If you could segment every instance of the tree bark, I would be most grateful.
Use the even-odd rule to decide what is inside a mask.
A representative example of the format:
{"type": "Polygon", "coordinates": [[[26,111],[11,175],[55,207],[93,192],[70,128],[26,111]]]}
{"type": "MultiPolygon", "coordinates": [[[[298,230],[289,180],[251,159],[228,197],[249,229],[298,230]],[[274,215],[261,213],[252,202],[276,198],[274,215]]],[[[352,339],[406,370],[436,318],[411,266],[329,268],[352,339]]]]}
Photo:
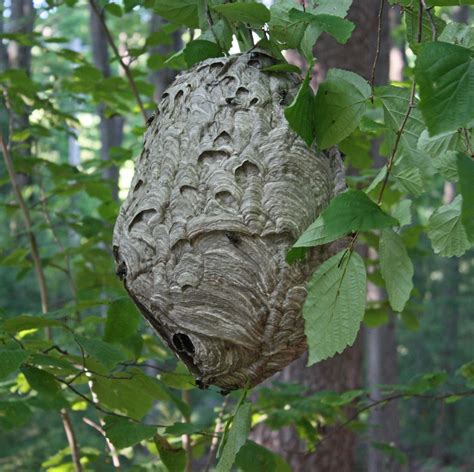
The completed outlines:
{"type": "MultiPolygon", "coordinates": [[[[352,71],[370,80],[376,50],[380,0],[354,0],[348,16],[356,25],[355,31],[347,44],[341,45],[327,35],[318,42],[314,52],[318,60],[315,72],[318,83],[322,81],[328,69],[336,67],[352,71]]],[[[330,435],[328,439],[316,445],[316,453],[304,454],[305,448],[293,428],[287,428],[277,431],[271,431],[263,426],[256,433],[256,439],[265,446],[282,454],[289,463],[294,472],[310,471],[315,472],[352,472],[355,468],[355,450],[357,438],[355,433],[347,429],[342,430],[330,435]]],[[[361,387],[362,349],[362,340],[360,334],[353,347],[346,349],[342,354],[310,367],[306,367],[306,355],[289,366],[281,373],[276,375],[273,380],[299,383],[308,387],[311,392],[326,390],[341,392],[361,387]]],[[[382,13],[382,26],[380,38],[380,52],[375,73],[375,82],[379,84],[388,82],[389,58],[389,33],[387,7],[382,13]]],[[[326,434],[331,433],[330,427],[326,434]]],[[[362,253],[367,251],[362,247],[362,253]]]]}
{"type": "MultiPolygon", "coordinates": [[[[123,139],[123,133],[124,119],[121,115],[116,115],[112,117],[105,117],[105,106],[101,103],[97,109],[100,120],[101,156],[102,160],[110,160],[110,148],[121,146],[123,139]]],[[[94,10],[90,7],[90,22],[91,44],[94,62],[95,66],[100,70],[105,78],[110,77],[111,72],[107,42],[107,38],[100,20],[94,10]]],[[[112,184],[112,194],[114,199],[118,201],[118,189],[119,169],[115,166],[110,166],[104,172],[104,177],[110,180],[112,184]]]]}

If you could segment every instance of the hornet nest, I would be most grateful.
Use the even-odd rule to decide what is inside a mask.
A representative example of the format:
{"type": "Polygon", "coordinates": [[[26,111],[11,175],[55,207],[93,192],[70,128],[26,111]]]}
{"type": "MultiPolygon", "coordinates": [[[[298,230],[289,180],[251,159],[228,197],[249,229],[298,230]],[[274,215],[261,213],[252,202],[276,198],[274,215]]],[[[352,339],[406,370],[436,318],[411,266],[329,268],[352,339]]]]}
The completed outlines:
{"type": "Polygon", "coordinates": [[[275,63],[274,59],[261,50],[244,54],[205,60],[177,78],[164,94],[146,133],[143,150],[138,158],[129,194],[122,206],[115,227],[113,248],[119,274],[127,290],[147,320],[166,343],[184,362],[202,389],[212,383],[226,390],[255,386],[299,357],[306,349],[302,308],[307,292],[304,284],[316,267],[332,254],[331,247],[314,247],[302,261],[289,265],[285,260],[286,253],[295,241],[345,185],[341,157],[335,148],[325,154],[307,146],[289,126],[283,111],[296,95],[300,82],[296,75],[270,73],[260,70],[275,63]]]}

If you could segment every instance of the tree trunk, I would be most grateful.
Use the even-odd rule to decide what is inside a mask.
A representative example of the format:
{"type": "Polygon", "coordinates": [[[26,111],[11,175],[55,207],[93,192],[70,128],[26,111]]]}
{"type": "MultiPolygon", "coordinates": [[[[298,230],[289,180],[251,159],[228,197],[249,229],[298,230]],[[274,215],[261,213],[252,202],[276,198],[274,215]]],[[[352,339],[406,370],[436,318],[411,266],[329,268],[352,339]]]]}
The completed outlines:
{"type": "MultiPolygon", "coordinates": [[[[355,31],[346,45],[341,45],[328,36],[321,39],[315,49],[315,55],[318,59],[316,73],[318,83],[323,79],[328,69],[335,67],[352,71],[370,79],[376,50],[379,6],[380,0],[354,0],[348,16],[356,25],[355,31]]],[[[263,426],[256,433],[256,439],[265,446],[277,451],[285,457],[294,472],[352,472],[355,468],[355,449],[357,437],[355,433],[347,429],[342,430],[330,435],[327,440],[316,446],[316,453],[304,454],[304,446],[293,429],[285,428],[279,431],[271,431],[263,426]]],[[[362,345],[361,335],[352,347],[347,349],[339,356],[306,368],[306,356],[296,361],[272,379],[275,380],[300,383],[308,387],[310,391],[328,390],[340,392],[361,387],[362,345]]],[[[376,70],[376,83],[384,83],[388,82],[389,56],[389,35],[387,7],[382,15],[381,48],[376,70]]],[[[332,433],[330,428],[327,433],[332,433]]]]}
{"type": "MultiPolygon", "coordinates": [[[[178,71],[168,68],[164,68],[151,73],[151,80],[155,87],[155,92],[154,97],[156,102],[160,101],[161,96],[177,75],[178,71]]],[[[161,44],[150,48],[150,54],[167,55],[176,52],[182,48],[182,32],[180,28],[171,34],[171,44],[161,44]]],[[[161,17],[159,15],[153,14],[150,19],[150,32],[153,33],[158,31],[168,23],[161,17]]]]}
{"type": "MultiPolygon", "coordinates": [[[[97,107],[97,112],[100,118],[101,156],[103,160],[110,160],[110,148],[121,146],[123,139],[123,133],[124,119],[121,115],[116,115],[110,118],[105,116],[105,106],[101,104],[97,107]]],[[[90,22],[91,44],[94,62],[95,66],[100,70],[105,78],[110,77],[111,73],[106,35],[100,19],[90,6],[90,22]]],[[[113,198],[118,201],[118,187],[119,171],[116,166],[110,166],[104,172],[104,178],[111,180],[113,198]]]]}

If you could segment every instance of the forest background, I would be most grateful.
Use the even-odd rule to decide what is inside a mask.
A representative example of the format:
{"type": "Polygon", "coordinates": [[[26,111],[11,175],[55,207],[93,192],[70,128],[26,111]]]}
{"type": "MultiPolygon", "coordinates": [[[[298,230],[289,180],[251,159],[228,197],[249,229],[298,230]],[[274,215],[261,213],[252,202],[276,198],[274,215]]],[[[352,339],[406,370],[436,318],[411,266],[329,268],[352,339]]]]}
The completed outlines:
{"type": "MultiPolygon", "coordinates": [[[[178,72],[205,58],[254,47],[249,28],[265,31],[266,15],[250,1],[236,3],[243,8],[230,13],[218,10],[225,2],[154,0],[93,1],[73,0],[0,0],[0,132],[3,158],[0,169],[0,471],[139,470],[210,470],[216,462],[219,470],[246,470],[382,470],[445,471],[472,470],[474,433],[474,351],[474,253],[460,223],[461,203],[458,193],[469,196],[456,160],[458,152],[472,157],[474,70],[472,55],[474,36],[471,2],[356,1],[307,2],[305,8],[331,6],[339,19],[347,15],[356,26],[350,39],[345,25],[325,29],[315,46],[295,39],[294,31],[278,22],[294,8],[304,13],[302,3],[290,0],[266,2],[272,16],[268,27],[291,64],[273,72],[297,71],[316,87],[323,82],[330,68],[350,70],[365,78],[375,100],[362,111],[348,135],[330,139],[342,149],[349,171],[348,182],[352,189],[368,188],[373,200],[383,184],[383,208],[401,221],[403,244],[412,263],[406,265],[409,300],[393,302],[389,283],[379,265],[379,231],[365,232],[360,237],[362,253],[369,268],[368,302],[357,341],[342,354],[305,368],[307,358],[293,364],[275,379],[249,393],[248,425],[240,425],[243,401],[239,391],[223,398],[216,389],[200,391],[194,381],[145,324],[116,276],[110,241],[120,202],[126,196],[146,125],[160,97],[178,72]],[[440,108],[439,117],[407,116],[406,127],[414,142],[399,132],[407,104],[416,109],[414,76],[423,87],[423,69],[416,77],[415,64],[420,45],[438,40],[472,51],[462,80],[469,108],[440,108]],[[387,167],[397,136],[410,155],[429,159],[420,165],[396,164],[385,191],[387,167]],[[403,103],[391,102],[384,93],[374,94],[375,86],[390,83],[403,103]],[[440,229],[432,215],[447,214],[450,230],[440,229]],[[441,122],[437,139],[426,130],[441,122]],[[452,118],[454,130],[441,127],[452,118]]],[[[307,129],[303,109],[303,123],[288,117],[295,130],[307,140],[319,142],[318,129],[307,129]]],[[[467,180],[473,169],[466,164],[467,180]]]]}

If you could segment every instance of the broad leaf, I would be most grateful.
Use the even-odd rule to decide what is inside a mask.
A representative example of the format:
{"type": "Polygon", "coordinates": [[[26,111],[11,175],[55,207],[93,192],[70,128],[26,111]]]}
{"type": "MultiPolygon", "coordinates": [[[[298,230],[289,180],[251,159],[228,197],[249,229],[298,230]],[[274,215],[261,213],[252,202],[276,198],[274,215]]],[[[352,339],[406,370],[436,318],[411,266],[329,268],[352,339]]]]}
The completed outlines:
{"type": "Polygon", "coordinates": [[[133,422],[120,418],[112,416],[105,417],[106,424],[104,429],[108,438],[117,449],[124,449],[122,448],[133,446],[143,440],[151,438],[156,432],[156,427],[133,422]]]}
{"type": "Polygon", "coordinates": [[[236,456],[239,451],[246,441],[251,428],[251,421],[252,405],[249,403],[243,403],[238,409],[233,417],[232,424],[220,457],[215,472],[230,472],[236,456]]]}
{"type": "Polygon", "coordinates": [[[452,22],[447,25],[439,37],[440,41],[446,42],[458,45],[470,49],[474,48],[474,27],[472,26],[460,23],[452,22]]]}
{"type": "Polygon", "coordinates": [[[193,28],[198,28],[199,26],[197,0],[155,0],[154,9],[156,13],[174,23],[181,24],[193,28]]]}
{"type": "Polygon", "coordinates": [[[270,12],[266,6],[260,3],[253,3],[235,2],[212,6],[211,8],[226,17],[228,20],[233,21],[247,23],[254,25],[263,25],[270,20],[270,12]]]}
{"type": "Polygon", "coordinates": [[[197,39],[189,42],[186,46],[183,52],[188,68],[195,64],[209,58],[222,56],[223,54],[220,46],[214,42],[209,41],[201,39],[197,39]]]}
{"type": "Polygon", "coordinates": [[[20,349],[9,350],[7,349],[0,349],[0,380],[6,377],[13,372],[17,370],[20,366],[28,357],[28,352],[24,350],[20,349]]]}
{"type": "Polygon", "coordinates": [[[109,342],[120,342],[125,340],[134,334],[140,323],[141,317],[136,307],[129,298],[121,298],[116,300],[115,300],[109,305],[107,313],[107,318],[105,326],[104,341],[109,342]]]}
{"type": "Polygon", "coordinates": [[[339,238],[353,231],[367,231],[373,229],[380,229],[398,225],[398,221],[394,218],[388,215],[374,202],[363,192],[357,190],[350,190],[335,197],[317,219],[301,236],[293,247],[307,247],[314,246],[330,242],[339,238]]]}
{"type": "Polygon", "coordinates": [[[292,129],[305,141],[308,146],[311,146],[314,139],[314,129],[313,125],[314,109],[314,97],[313,92],[310,86],[311,68],[309,68],[304,81],[301,85],[296,97],[290,105],[284,111],[285,116],[292,129]]]}
{"type": "Polygon", "coordinates": [[[64,324],[57,320],[41,316],[21,315],[9,319],[3,322],[2,328],[7,332],[12,333],[16,333],[24,330],[37,329],[49,327],[60,326],[64,326],[64,324]]]}
{"type": "Polygon", "coordinates": [[[291,21],[298,21],[309,24],[315,27],[315,38],[313,44],[322,32],[326,32],[335,38],[339,42],[343,44],[347,42],[351,35],[355,25],[351,22],[337,16],[325,14],[313,14],[293,8],[289,12],[289,17],[291,21]]]}
{"type": "Polygon", "coordinates": [[[332,356],[336,353],[340,353],[354,342],[364,315],[366,300],[366,273],[364,263],[360,255],[355,252],[349,253],[342,251],[323,263],[313,275],[308,284],[308,295],[303,308],[303,313],[305,321],[305,333],[307,338],[309,354],[308,366],[332,356]]]}
{"type": "Polygon", "coordinates": [[[418,55],[415,70],[415,76],[419,84],[420,92],[420,107],[431,135],[435,135],[444,132],[456,130],[461,127],[473,127],[474,120],[474,52],[466,48],[443,42],[433,42],[421,45],[418,55]]]}
{"type": "Polygon", "coordinates": [[[127,355],[122,350],[115,346],[95,338],[89,338],[77,335],[76,339],[79,344],[84,350],[107,368],[111,369],[116,366],[116,364],[127,359],[127,355]]]}
{"type": "Polygon", "coordinates": [[[367,100],[371,93],[370,85],[360,76],[354,73],[338,69],[330,69],[326,79],[320,86],[317,92],[315,102],[315,125],[316,139],[319,147],[324,149],[338,143],[351,134],[357,127],[360,120],[365,113],[367,100]]]}
{"type": "Polygon", "coordinates": [[[398,312],[402,312],[413,288],[413,281],[414,269],[401,237],[391,229],[384,229],[381,234],[379,246],[380,267],[382,275],[385,281],[385,286],[387,291],[390,304],[394,311],[398,312]]]}
{"type": "Polygon", "coordinates": [[[176,448],[171,446],[166,439],[158,434],[157,433],[154,437],[155,444],[157,448],[160,458],[168,471],[169,472],[184,472],[186,465],[186,453],[183,448],[176,448]]]}
{"type": "Polygon", "coordinates": [[[408,199],[399,202],[395,205],[391,212],[392,216],[398,220],[401,226],[410,225],[412,221],[411,210],[412,201],[408,199]]]}
{"type": "Polygon", "coordinates": [[[291,469],[286,461],[281,456],[258,444],[252,441],[248,440],[245,444],[239,451],[236,457],[235,464],[241,472],[260,472],[264,471],[281,472],[291,472],[291,469]]]}
{"type": "Polygon", "coordinates": [[[466,155],[459,153],[457,155],[457,166],[459,177],[460,192],[462,196],[462,201],[461,220],[467,234],[469,241],[474,242],[474,160],[466,155]]]}
{"type": "Polygon", "coordinates": [[[428,237],[430,238],[434,252],[442,256],[449,257],[456,256],[458,257],[464,254],[470,247],[466,231],[461,221],[461,216],[462,198],[459,194],[450,204],[444,205],[434,211],[429,220],[428,225],[428,237]]]}

